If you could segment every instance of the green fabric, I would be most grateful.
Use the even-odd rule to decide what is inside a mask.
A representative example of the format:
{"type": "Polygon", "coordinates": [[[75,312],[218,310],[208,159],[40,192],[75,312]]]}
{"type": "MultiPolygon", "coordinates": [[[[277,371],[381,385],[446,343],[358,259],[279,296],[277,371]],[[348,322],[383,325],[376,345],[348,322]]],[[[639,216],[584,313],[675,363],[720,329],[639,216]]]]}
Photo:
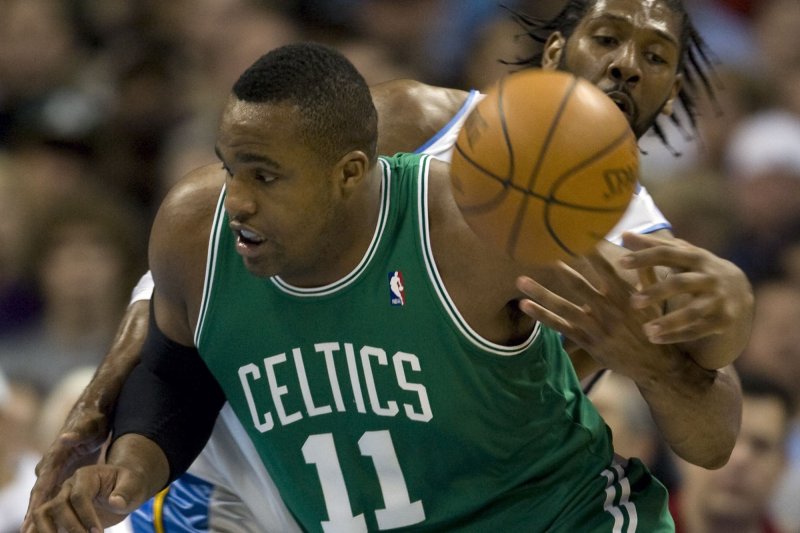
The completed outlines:
{"type": "Polygon", "coordinates": [[[612,450],[607,428],[582,391],[556,332],[539,325],[526,342],[513,348],[490,344],[473,333],[455,311],[435,272],[428,249],[425,201],[428,161],[425,156],[403,154],[380,160],[384,171],[383,198],[379,228],[362,264],[338,283],[317,289],[296,289],[277,279],[260,279],[249,274],[234,249],[234,240],[220,207],[209,262],[209,273],[197,335],[199,351],[222,386],[293,514],[307,530],[375,531],[405,526],[420,531],[625,531],[633,518],[642,532],[672,531],[664,488],[637,463],[631,463],[636,477],[618,479],[623,468],[612,469],[612,450]],[[404,302],[391,301],[390,280],[398,270],[402,275],[404,302]],[[635,501],[626,505],[625,486],[635,501]],[[613,529],[616,512],[622,528],[613,529]]]}

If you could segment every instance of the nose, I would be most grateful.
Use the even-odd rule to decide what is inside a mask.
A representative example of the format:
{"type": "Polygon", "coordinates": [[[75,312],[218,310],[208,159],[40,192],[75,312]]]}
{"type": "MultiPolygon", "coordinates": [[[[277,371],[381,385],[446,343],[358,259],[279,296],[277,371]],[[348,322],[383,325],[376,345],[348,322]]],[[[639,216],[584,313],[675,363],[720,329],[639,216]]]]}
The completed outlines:
{"type": "Polygon", "coordinates": [[[641,70],[638,63],[633,44],[618,49],[617,53],[612,59],[608,67],[608,75],[614,82],[621,85],[634,86],[641,80],[641,70]]]}
{"type": "Polygon", "coordinates": [[[228,178],[226,185],[226,196],[224,202],[224,207],[230,218],[241,221],[247,219],[255,214],[257,210],[257,205],[255,201],[250,187],[245,180],[240,177],[233,176],[228,178]]]}

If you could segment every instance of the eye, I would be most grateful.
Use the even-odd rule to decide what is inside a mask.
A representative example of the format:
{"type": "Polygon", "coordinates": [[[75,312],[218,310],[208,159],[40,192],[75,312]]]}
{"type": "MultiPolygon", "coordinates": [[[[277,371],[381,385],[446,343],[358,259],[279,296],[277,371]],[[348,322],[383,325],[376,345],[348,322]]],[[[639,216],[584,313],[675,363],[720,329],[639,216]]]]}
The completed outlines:
{"type": "Polygon", "coordinates": [[[615,37],[607,35],[596,35],[592,37],[592,38],[595,43],[601,46],[606,47],[612,47],[618,44],[619,40],[615,37]]]}
{"type": "Polygon", "coordinates": [[[649,52],[645,55],[647,59],[650,63],[660,65],[664,65],[668,63],[666,59],[655,53],[649,52]]]}
{"type": "Polygon", "coordinates": [[[254,179],[259,182],[266,184],[270,183],[276,180],[277,176],[267,173],[258,172],[254,175],[254,179]]]}

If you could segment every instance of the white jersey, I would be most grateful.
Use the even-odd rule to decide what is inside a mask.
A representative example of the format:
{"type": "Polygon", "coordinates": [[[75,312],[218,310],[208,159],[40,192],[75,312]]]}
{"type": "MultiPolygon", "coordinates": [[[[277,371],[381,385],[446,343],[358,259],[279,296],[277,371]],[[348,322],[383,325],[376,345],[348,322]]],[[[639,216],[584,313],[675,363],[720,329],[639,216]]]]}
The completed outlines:
{"type": "MultiPolygon", "coordinates": [[[[625,213],[618,223],[605,238],[611,242],[621,245],[622,233],[626,231],[643,234],[652,233],[661,229],[671,229],[671,225],[657,207],[652,198],[644,187],[639,184],[625,213]]],[[[486,96],[474,90],[469,93],[465,102],[459,111],[444,128],[415,152],[429,154],[441,160],[449,162],[460,130],[472,109],[486,96]]]]}
{"type": "MultiPolygon", "coordinates": [[[[216,523],[215,531],[227,531],[223,523],[236,525],[231,531],[259,531],[279,533],[301,531],[285,506],[274,483],[271,479],[241,424],[226,403],[217,421],[209,441],[201,454],[189,469],[189,473],[218,487],[221,491],[213,491],[204,506],[207,510],[209,523],[216,523]],[[235,501],[235,496],[241,497],[241,502],[235,501]]],[[[622,232],[650,233],[671,227],[644,187],[639,185],[625,214],[605,239],[620,245],[622,232]]],[[[458,112],[446,126],[416,151],[449,162],[459,132],[470,111],[486,96],[473,89],[458,112]]],[[[153,290],[152,276],[148,271],[133,290],[132,302],[151,298],[153,290]]]]}

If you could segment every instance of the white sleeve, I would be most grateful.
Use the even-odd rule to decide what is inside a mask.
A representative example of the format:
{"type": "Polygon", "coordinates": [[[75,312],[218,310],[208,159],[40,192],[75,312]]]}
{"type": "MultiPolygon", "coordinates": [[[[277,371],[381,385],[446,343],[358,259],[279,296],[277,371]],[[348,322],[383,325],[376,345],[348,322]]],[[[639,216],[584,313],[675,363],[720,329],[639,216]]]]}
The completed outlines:
{"type": "Polygon", "coordinates": [[[226,402],[219,415],[210,438],[203,450],[190,467],[188,472],[216,486],[215,494],[211,502],[211,511],[218,522],[212,531],[240,531],[244,532],[259,531],[269,533],[300,533],[301,529],[285,504],[276,485],[267,470],[248,434],[230,405],[226,402]],[[241,521],[238,528],[223,529],[224,521],[241,521]],[[246,520],[253,520],[256,524],[248,524],[246,520]]]}
{"type": "MultiPolygon", "coordinates": [[[[615,244],[621,245],[621,234],[626,231],[643,234],[651,233],[663,229],[671,229],[671,225],[660,211],[644,186],[639,185],[625,213],[618,223],[605,238],[615,244]]],[[[472,89],[460,110],[451,119],[448,124],[415,151],[415,153],[424,153],[447,162],[451,160],[452,152],[460,130],[469,114],[486,95],[472,89]]]]}
{"type": "Polygon", "coordinates": [[[642,234],[647,234],[663,229],[671,229],[671,225],[658,208],[645,187],[640,185],[634,195],[625,213],[616,226],[610,232],[606,237],[607,240],[615,244],[621,245],[621,237],[623,232],[630,232],[642,234]]]}
{"type": "Polygon", "coordinates": [[[419,153],[426,154],[446,162],[450,162],[455,144],[460,130],[469,114],[486,95],[472,89],[467,98],[458,111],[442,129],[429,139],[421,146],[416,149],[414,153],[419,153]]]}
{"type": "Polygon", "coordinates": [[[133,289],[130,304],[132,304],[138,301],[151,299],[154,289],[154,283],[151,272],[149,271],[142,276],[137,284],[133,289]]]}

